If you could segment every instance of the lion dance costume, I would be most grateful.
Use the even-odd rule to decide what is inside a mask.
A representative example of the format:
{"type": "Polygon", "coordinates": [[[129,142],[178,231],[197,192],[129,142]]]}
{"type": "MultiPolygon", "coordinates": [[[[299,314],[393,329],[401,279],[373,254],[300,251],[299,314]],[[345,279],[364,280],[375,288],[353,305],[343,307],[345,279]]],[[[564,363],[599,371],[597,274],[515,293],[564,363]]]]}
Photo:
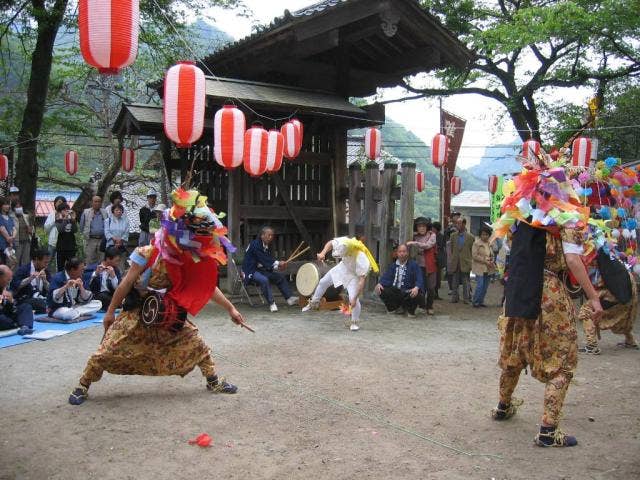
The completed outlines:
{"type": "Polygon", "coordinates": [[[164,212],[160,227],[149,246],[138,247],[131,256],[131,269],[117,291],[106,315],[112,314],[124,297],[123,310],[110,325],[105,323],[105,334],[99,348],[89,359],[79,382],[69,398],[71,404],[79,405],[87,399],[89,385],[101,379],[103,372],[121,375],[184,376],[198,366],[206,380],[208,389],[217,393],[235,393],[237,388],[217,376],[211,352],[193,323],[187,319],[187,314],[196,315],[212,297],[217,303],[226,305],[231,313],[239,314],[217,288],[218,264],[226,264],[225,248],[232,253],[235,249],[226,237],[226,228],[206,205],[206,199],[196,191],[179,188],[172,193],[173,207],[164,212]]]}

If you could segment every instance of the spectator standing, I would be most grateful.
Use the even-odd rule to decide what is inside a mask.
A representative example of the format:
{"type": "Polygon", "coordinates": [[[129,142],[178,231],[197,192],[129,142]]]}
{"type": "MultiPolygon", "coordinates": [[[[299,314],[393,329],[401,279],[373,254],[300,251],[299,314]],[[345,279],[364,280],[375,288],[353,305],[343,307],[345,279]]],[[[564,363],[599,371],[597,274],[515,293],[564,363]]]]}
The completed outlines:
{"type": "Polygon", "coordinates": [[[102,199],[99,195],[92,198],[92,206],[84,210],[81,216],[80,223],[80,230],[82,233],[84,241],[85,260],[87,264],[94,264],[100,261],[102,254],[100,248],[105,238],[105,222],[108,217],[106,210],[102,208],[102,199]]]}
{"type": "Polygon", "coordinates": [[[473,297],[473,308],[482,307],[486,307],[484,301],[490,279],[489,275],[495,271],[495,265],[493,259],[493,252],[489,240],[492,231],[487,227],[481,227],[478,238],[475,239],[472,248],[472,270],[476,277],[476,288],[473,297]]]}
{"type": "Polygon", "coordinates": [[[15,244],[16,258],[17,266],[26,265],[31,261],[31,243],[34,230],[30,216],[25,212],[20,202],[18,201],[13,209],[15,216],[15,220],[17,223],[17,240],[15,244]]]}
{"type": "Polygon", "coordinates": [[[424,293],[423,273],[417,263],[409,257],[408,245],[404,244],[400,244],[397,249],[397,258],[395,262],[391,263],[381,277],[379,282],[375,287],[375,291],[380,297],[384,303],[388,311],[403,315],[406,312],[409,317],[415,317],[415,311],[419,304],[423,303],[424,293]]]}
{"type": "Polygon", "coordinates": [[[114,293],[122,278],[121,272],[118,266],[121,260],[121,254],[113,247],[107,247],[104,253],[104,258],[102,262],[87,266],[84,273],[85,285],[91,291],[93,298],[100,301],[102,305],[101,310],[105,312],[108,308],[114,293]]]}
{"type": "Polygon", "coordinates": [[[152,238],[159,229],[160,229],[163,212],[168,208],[163,204],[159,204],[153,209],[154,216],[149,223],[149,231],[152,238]]]}
{"type": "Polygon", "coordinates": [[[407,242],[407,246],[415,246],[418,250],[417,262],[423,276],[422,288],[422,292],[426,291],[426,309],[428,315],[434,315],[433,305],[435,293],[436,277],[437,266],[436,261],[436,236],[432,229],[431,220],[424,217],[420,217],[415,220],[417,231],[413,241],[407,242]]]}
{"type": "Polygon", "coordinates": [[[106,220],[105,227],[106,247],[114,247],[120,256],[120,270],[124,272],[124,268],[127,255],[127,251],[126,247],[129,236],[129,223],[127,218],[124,214],[124,207],[120,204],[115,204],[112,209],[112,216],[106,220]]]}
{"type": "Polygon", "coordinates": [[[115,191],[110,194],[109,198],[110,202],[110,203],[105,209],[105,210],[110,218],[112,215],[112,210],[115,205],[122,205],[123,201],[123,197],[121,192],[119,191],[115,191]]]}
{"type": "Polygon", "coordinates": [[[49,267],[50,271],[56,270],[57,261],[56,250],[58,232],[55,226],[56,216],[57,212],[56,210],[59,204],[66,203],[66,198],[63,196],[55,196],[53,204],[53,210],[48,215],[44,225],[45,232],[48,234],[48,245],[51,262],[49,267]]]}
{"type": "Polygon", "coordinates": [[[11,207],[9,199],[5,198],[0,198],[0,258],[5,265],[14,247],[17,232],[15,221],[15,217],[11,213],[11,207]]]}
{"type": "Polygon", "coordinates": [[[9,287],[12,281],[13,273],[9,267],[5,265],[0,265],[0,330],[6,330],[18,327],[18,335],[24,335],[33,333],[33,313],[30,305],[26,304],[17,305],[9,289],[9,287]]]}
{"type": "Polygon", "coordinates": [[[67,260],[62,271],[55,274],[52,278],[47,303],[50,317],[56,318],[61,320],[72,321],[85,314],[92,314],[98,311],[102,305],[99,300],[92,300],[92,294],[89,290],[85,289],[82,277],[85,265],[80,259],[74,257],[67,260]]]}
{"type": "Polygon", "coordinates": [[[458,230],[451,234],[450,241],[451,261],[450,266],[452,267],[453,279],[453,289],[451,302],[456,304],[459,300],[459,287],[461,283],[463,287],[463,303],[468,304],[470,301],[470,273],[472,266],[472,249],[475,238],[472,234],[466,231],[466,219],[462,218],[458,218],[456,225],[458,230]]]}
{"type": "MultiPolygon", "coordinates": [[[[451,235],[457,231],[457,222],[461,215],[459,212],[452,212],[450,216],[450,220],[444,233],[445,245],[450,241],[451,235]]],[[[447,265],[447,280],[449,288],[449,295],[452,295],[453,291],[453,272],[450,270],[448,262],[447,265]]],[[[450,251],[446,250],[449,256],[450,251]]]]}
{"type": "Polygon", "coordinates": [[[75,233],[77,232],[78,228],[75,216],[75,212],[72,211],[67,203],[60,203],[56,209],[56,214],[55,227],[57,231],[56,253],[57,257],[57,265],[58,271],[62,271],[67,260],[75,256],[77,250],[75,233]]]}
{"type": "Polygon", "coordinates": [[[139,246],[144,246],[149,245],[151,238],[151,234],[149,230],[149,222],[156,217],[154,210],[157,200],[157,192],[152,189],[147,192],[147,205],[143,206],[139,211],[140,227],[139,246]]]}
{"type": "Polygon", "coordinates": [[[436,235],[436,244],[437,248],[436,257],[437,268],[436,277],[436,284],[434,294],[434,300],[441,300],[439,293],[439,289],[441,285],[442,275],[443,269],[446,269],[447,263],[447,258],[446,241],[444,235],[441,233],[442,229],[441,223],[436,221],[432,223],[432,228],[436,235]]]}
{"type": "Polygon", "coordinates": [[[50,256],[47,249],[43,248],[32,252],[32,259],[30,263],[18,267],[13,278],[11,285],[11,289],[18,304],[26,303],[38,314],[46,313],[46,298],[48,294],[51,277],[47,267],[50,260],[50,256]]]}

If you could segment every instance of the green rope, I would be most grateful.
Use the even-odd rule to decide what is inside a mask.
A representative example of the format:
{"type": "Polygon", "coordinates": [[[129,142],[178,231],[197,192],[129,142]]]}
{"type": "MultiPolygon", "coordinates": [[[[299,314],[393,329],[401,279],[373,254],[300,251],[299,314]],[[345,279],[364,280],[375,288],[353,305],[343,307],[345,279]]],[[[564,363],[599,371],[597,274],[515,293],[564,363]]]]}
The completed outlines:
{"type": "MultiPolygon", "coordinates": [[[[275,377],[262,373],[261,375],[272,382],[280,384],[291,390],[296,390],[322,401],[331,405],[356,414],[360,416],[392,428],[430,443],[452,451],[456,453],[471,457],[489,457],[498,459],[502,459],[502,455],[493,454],[469,452],[439,441],[421,433],[398,424],[383,416],[370,413],[364,410],[312,391],[302,384],[292,384],[275,377]]],[[[239,361],[233,360],[221,354],[216,354],[216,356],[230,363],[246,368],[253,369],[250,365],[239,361]]]]}

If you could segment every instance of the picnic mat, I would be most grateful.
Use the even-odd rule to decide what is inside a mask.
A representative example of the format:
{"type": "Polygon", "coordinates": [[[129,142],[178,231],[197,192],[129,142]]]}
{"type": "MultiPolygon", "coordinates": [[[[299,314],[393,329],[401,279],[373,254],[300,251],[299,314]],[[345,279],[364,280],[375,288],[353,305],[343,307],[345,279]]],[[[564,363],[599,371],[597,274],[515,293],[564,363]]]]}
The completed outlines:
{"type": "MultiPolygon", "coordinates": [[[[100,312],[95,314],[92,318],[78,323],[67,324],[53,323],[47,323],[39,322],[38,319],[47,315],[37,315],[33,326],[35,334],[46,330],[63,330],[67,332],[71,332],[97,326],[97,322],[101,323],[104,313],[100,312]]],[[[36,340],[23,337],[15,334],[10,336],[0,338],[0,348],[10,347],[31,342],[36,340]]]]}
{"type": "Polygon", "coordinates": [[[53,323],[64,324],[79,323],[94,318],[96,314],[85,314],[71,320],[63,320],[47,316],[46,315],[38,317],[38,322],[43,323],[53,323]]]}

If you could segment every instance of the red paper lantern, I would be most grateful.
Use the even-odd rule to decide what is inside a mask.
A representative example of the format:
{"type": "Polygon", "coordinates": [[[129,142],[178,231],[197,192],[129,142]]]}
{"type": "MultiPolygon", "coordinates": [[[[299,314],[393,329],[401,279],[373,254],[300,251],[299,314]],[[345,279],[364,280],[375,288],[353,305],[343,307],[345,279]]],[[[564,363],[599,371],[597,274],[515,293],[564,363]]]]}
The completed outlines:
{"type": "Polygon", "coordinates": [[[297,139],[297,148],[298,154],[301,150],[303,141],[304,130],[303,125],[301,121],[295,118],[294,118],[289,121],[298,129],[299,133],[297,139]]]}
{"type": "Polygon", "coordinates": [[[80,46],[82,55],[86,63],[98,69],[101,74],[115,74],[135,61],[138,49],[139,15],[139,0],[80,0],[78,5],[79,11],[78,15],[80,46]]]}
{"type": "Polygon", "coordinates": [[[163,111],[165,132],[168,138],[174,142],[180,148],[188,148],[202,136],[204,125],[205,101],[205,75],[193,62],[180,62],[171,67],[166,74],[164,85],[164,106],[163,111]]]}
{"type": "Polygon", "coordinates": [[[227,169],[233,169],[238,167],[243,163],[244,147],[244,136],[246,128],[246,121],[243,112],[233,105],[225,105],[223,108],[217,111],[214,118],[214,156],[218,164],[227,169]]]}
{"type": "Polygon", "coordinates": [[[522,149],[522,156],[525,158],[536,157],[539,155],[541,146],[539,142],[532,139],[523,142],[522,149]]]}
{"type": "Polygon", "coordinates": [[[284,138],[282,134],[277,130],[270,130],[268,134],[266,168],[266,173],[271,174],[277,172],[281,167],[283,158],[284,138]]]}
{"type": "Polygon", "coordinates": [[[592,143],[590,138],[584,137],[578,137],[573,141],[572,148],[572,165],[578,167],[588,167],[590,162],[591,157],[591,153],[592,143]]]}
{"type": "Polygon", "coordinates": [[[0,154],[0,180],[4,181],[8,178],[9,172],[9,165],[8,158],[5,154],[0,154]]]}
{"type": "Polygon", "coordinates": [[[367,157],[371,160],[376,160],[380,156],[382,139],[382,135],[380,130],[375,128],[367,128],[365,132],[365,138],[364,142],[365,146],[365,153],[367,157]]]}
{"type": "Polygon", "coordinates": [[[65,169],[69,175],[75,175],[78,170],[78,152],[71,150],[66,152],[65,157],[65,169]]]}
{"type": "Polygon", "coordinates": [[[450,181],[451,193],[453,195],[457,195],[460,193],[462,185],[461,180],[461,178],[457,176],[452,176],[450,181]]]}
{"type": "Polygon", "coordinates": [[[496,193],[498,185],[498,176],[496,175],[490,175],[488,181],[488,190],[492,195],[496,193]]]}
{"type": "Polygon", "coordinates": [[[290,121],[286,123],[282,126],[280,131],[283,137],[284,145],[283,155],[288,159],[291,160],[297,157],[300,152],[302,140],[302,124],[296,120],[297,123],[290,121]]]}
{"type": "Polygon", "coordinates": [[[260,126],[253,126],[245,131],[244,156],[243,163],[245,171],[250,175],[255,177],[260,176],[266,171],[267,163],[268,132],[260,126]]]}
{"type": "Polygon", "coordinates": [[[126,172],[130,172],[134,169],[135,165],[135,150],[128,148],[123,148],[121,155],[121,165],[122,169],[126,172]]]}
{"type": "Polygon", "coordinates": [[[550,151],[549,154],[549,155],[553,161],[555,161],[559,158],[560,154],[560,153],[557,147],[555,146],[553,146],[550,151]]]}
{"type": "Polygon", "coordinates": [[[449,137],[443,134],[436,134],[433,138],[431,148],[431,159],[433,164],[436,168],[440,168],[445,165],[446,161],[448,157],[449,143],[449,137]]]}
{"type": "Polygon", "coordinates": [[[425,176],[424,172],[420,171],[416,171],[416,189],[418,192],[422,192],[424,190],[425,186],[425,176]]]}

